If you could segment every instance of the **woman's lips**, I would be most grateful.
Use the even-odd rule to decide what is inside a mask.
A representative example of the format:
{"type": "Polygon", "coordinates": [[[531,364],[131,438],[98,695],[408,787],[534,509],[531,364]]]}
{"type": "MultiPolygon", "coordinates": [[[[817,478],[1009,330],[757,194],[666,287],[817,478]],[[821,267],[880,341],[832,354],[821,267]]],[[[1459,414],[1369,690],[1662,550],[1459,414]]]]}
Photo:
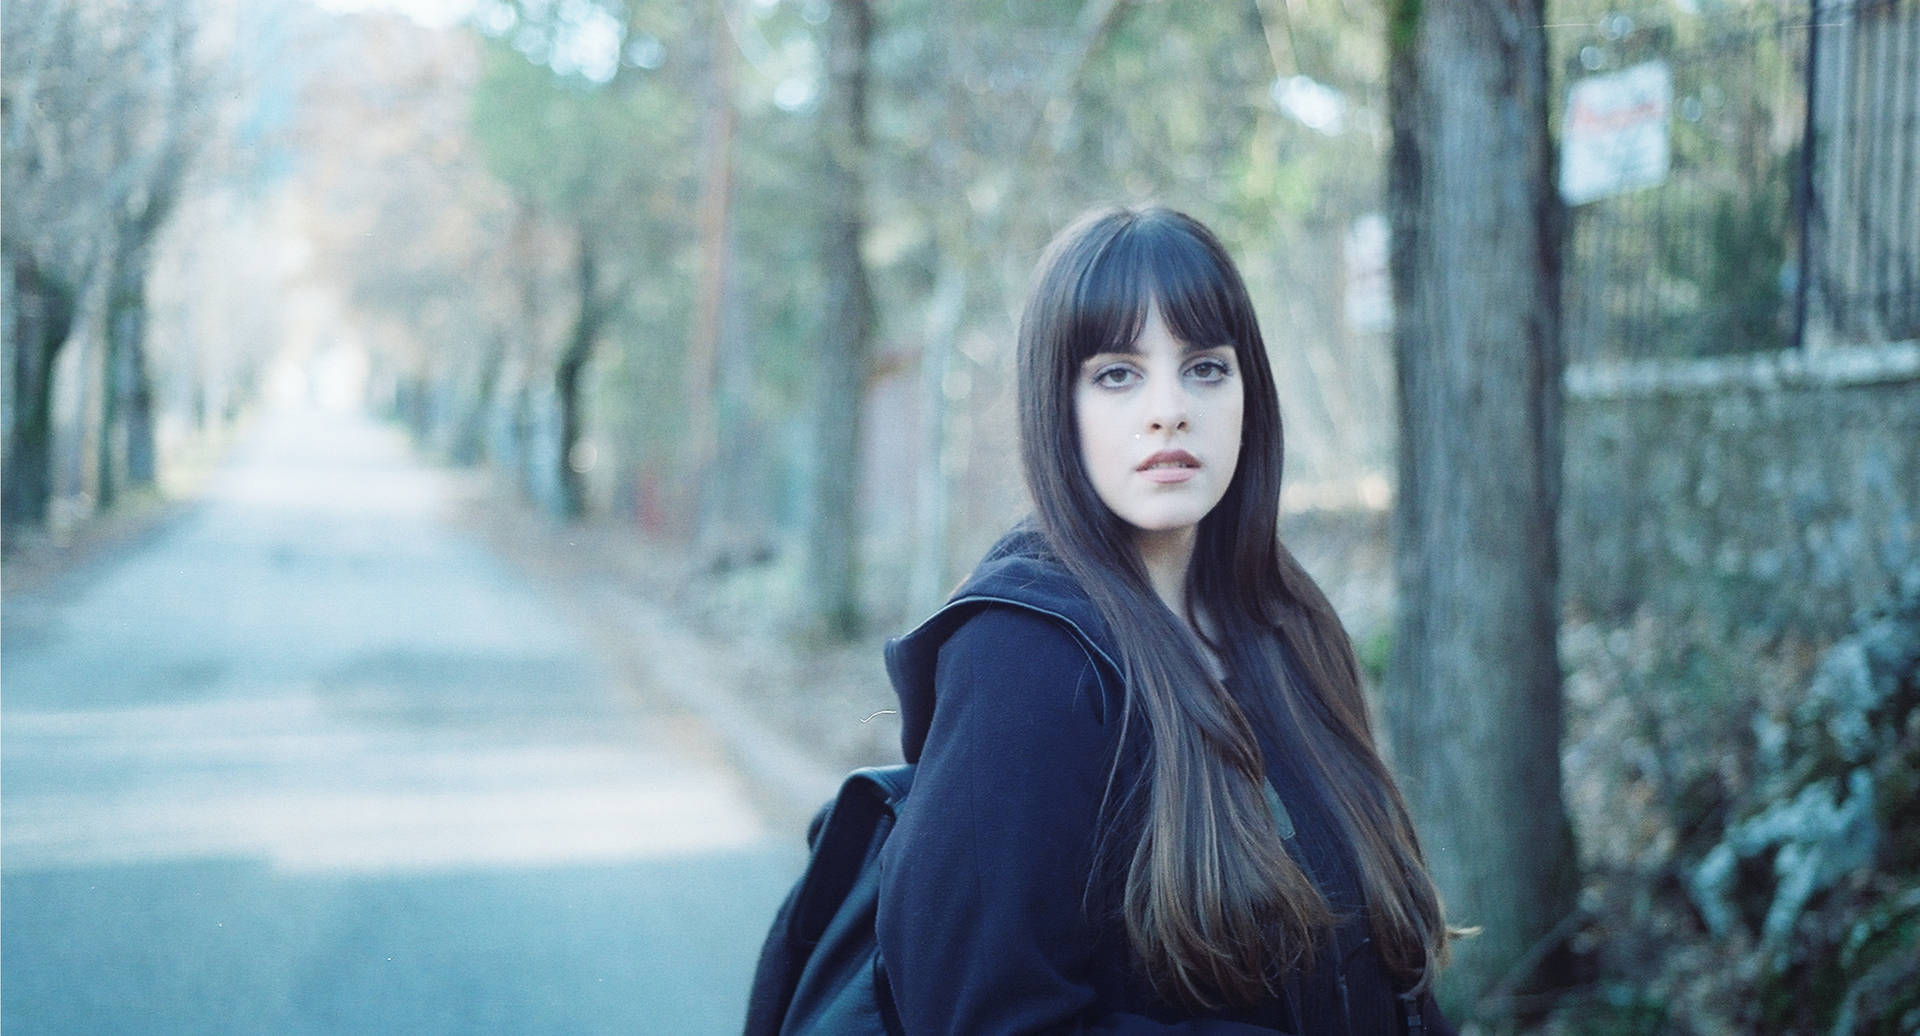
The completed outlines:
{"type": "Polygon", "coordinates": [[[1151,481],[1166,484],[1183,482],[1193,477],[1201,466],[1200,460],[1184,450],[1165,450],[1151,455],[1137,467],[1136,471],[1151,481]]]}

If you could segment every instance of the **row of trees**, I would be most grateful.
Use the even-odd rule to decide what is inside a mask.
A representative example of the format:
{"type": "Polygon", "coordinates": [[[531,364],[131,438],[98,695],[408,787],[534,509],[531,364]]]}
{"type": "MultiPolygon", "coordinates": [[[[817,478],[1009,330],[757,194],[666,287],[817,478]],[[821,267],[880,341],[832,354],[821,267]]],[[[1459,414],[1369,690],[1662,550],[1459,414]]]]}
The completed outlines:
{"type": "Polygon", "coordinates": [[[195,25],[178,5],[144,0],[84,5],[51,0],[9,0],[5,8],[4,179],[3,225],[6,395],[5,406],[4,528],[10,533],[45,523],[54,495],[55,371],[81,321],[92,320],[97,348],[85,378],[93,384],[85,438],[93,454],[91,488],[97,507],[110,507],[123,490],[151,485],[156,476],[154,391],[147,349],[147,278],[160,232],[181,199],[193,153],[205,134],[205,79],[195,61],[195,25]]]}
{"type": "Polygon", "coordinates": [[[6,547],[95,513],[156,485],[180,454],[236,418],[261,387],[285,336],[292,297],[285,274],[300,263],[300,249],[282,233],[292,206],[280,190],[295,162],[288,128],[302,78],[312,68],[296,59],[322,20],[299,4],[200,5],[169,0],[6,0],[0,157],[6,190],[0,203],[0,352],[4,352],[4,468],[0,470],[6,547]]]}
{"type": "Polygon", "coordinates": [[[434,35],[397,20],[357,19],[354,73],[331,80],[306,139],[336,141],[310,175],[323,212],[311,234],[380,347],[381,381],[423,436],[456,456],[499,464],[558,516],[611,508],[715,558],[778,553],[820,625],[845,633],[876,607],[891,613],[933,601],[963,559],[1019,509],[1020,490],[999,434],[975,435],[980,422],[1009,422],[1012,312],[1040,243],[1086,204],[1156,196],[1224,226],[1249,267],[1288,368],[1289,449],[1300,484],[1381,485],[1391,442],[1385,338],[1340,319],[1341,251],[1352,220],[1376,204],[1385,125],[1378,12],[1330,6],[1308,19],[1288,5],[1007,4],[979,10],[939,3],[634,3],[493,3],[477,12],[471,33],[434,35]],[[910,572],[908,579],[860,580],[862,568],[910,572]]]}
{"type": "Polygon", "coordinates": [[[324,17],[292,1],[227,9],[149,0],[8,0],[6,48],[6,529],[43,526],[55,504],[89,511],[156,477],[156,438],[230,413],[285,339],[372,356],[378,388],[433,442],[457,459],[497,464],[558,516],[612,508],[715,553],[807,553],[819,620],[844,632],[866,611],[924,605],[1019,503],[1019,485],[976,424],[1008,420],[1010,317],[1032,258],[1051,231],[1088,203],[1159,197],[1223,226],[1247,265],[1286,363],[1294,483],[1378,496],[1391,446],[1384,339],[1340,319],[1341,254],[1352,220],[1376,205],[1385,133],[1377,11],[1294,5],[1015,5],[975,12],[941,4],[490,2],[462,29],[435,33],[396,16],[324,17]],[[861,583],[862,558],[913,577],[861,583]]]}

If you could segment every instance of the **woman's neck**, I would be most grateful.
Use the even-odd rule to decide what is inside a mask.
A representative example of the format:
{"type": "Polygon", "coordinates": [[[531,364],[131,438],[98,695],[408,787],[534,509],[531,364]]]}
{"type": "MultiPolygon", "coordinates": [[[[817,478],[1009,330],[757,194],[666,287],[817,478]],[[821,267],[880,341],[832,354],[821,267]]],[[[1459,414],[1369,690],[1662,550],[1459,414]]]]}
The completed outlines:
{"type": "Polygon", "coordinates": [[[1141,531],[1136,534],[1136,545],[1149,580],[1156,594],[1174,614],[1188,620],[1184,590],[1195,541],[1195,529],[1190,526],[1182,529],[1159,531],[1141,531]]]}
{"type": "Polygon", "coordinates": [[[1224,662],[1209,645],[1216,639],[1217,631],[1200,608],[1189,610],[1186,595],[1186,583],[1196,537],[1193,527],[1180,530],[1138,533],[1136,543],[1150,582],[1156,594],[1171,611],[1193,630],[1204,661],[1212,677],[1226,679],[1227,671],[1224,662]]]}

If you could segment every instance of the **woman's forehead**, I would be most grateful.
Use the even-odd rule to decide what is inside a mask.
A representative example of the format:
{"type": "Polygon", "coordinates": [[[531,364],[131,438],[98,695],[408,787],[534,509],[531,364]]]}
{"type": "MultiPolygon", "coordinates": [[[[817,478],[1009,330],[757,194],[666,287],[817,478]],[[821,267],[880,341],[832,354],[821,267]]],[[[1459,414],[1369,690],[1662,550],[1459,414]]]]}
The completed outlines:
{"type": "Polygon", "coordinates": [[[1199,242],[1168,234],[1124,235],[1096,258],[1075,295],[1070,349],[1081,357],[1106,352],[1129,352],[1145,324],[1149,310],[1157,311],[1171,334],[1191,348],[1208,349],[1231,344],[1238,336],[1227,281],[1231,276],[1199,242]]]}
{"type": "MultiPolygon", "coordinates": [[[[1177,345],[1182,356],[1219,350],[1236,350],[1236,344],[1230,340],[1217,342],[1197,341],[1180,334],[1168,326],[1166,330],[1169,338],[1177,345]]],[[[1150,325],[1150,317],[1143,321],[1141,329],[1131,340],[1091,354],[1088,359],[1105,356],[1144,356],[1148,350],[1142,347],[1142,342],[1147,336],[1150,325]]]]}

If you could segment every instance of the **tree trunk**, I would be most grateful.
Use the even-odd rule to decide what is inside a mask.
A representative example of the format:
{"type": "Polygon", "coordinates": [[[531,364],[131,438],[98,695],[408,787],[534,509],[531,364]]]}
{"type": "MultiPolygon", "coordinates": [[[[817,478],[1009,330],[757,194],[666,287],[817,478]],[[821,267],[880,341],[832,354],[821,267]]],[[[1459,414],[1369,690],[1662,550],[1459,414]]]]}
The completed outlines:
{"type": "Polygon", "coordinates": [[[858,564],[858,479],[861,463],[861,415],[873,311],[871,291],[860,248],[863,229],[868,50],[873,26],[867,0],[834,0],[828,24],[826,55],[828,85],[821,109],[825,167],[821,188],[827,214],[823,252],[826,288],[824,334],[817,370],[813,519],[809,563],[816,612],[829,633],[847,638],[860,627],[858,564]]]}
{"type": "Polygon", "coordinates": [[[546,258],[538,231],[542,213],[530,195],[523,192],[516,196],[514,217],[507,245],[513,258],[509,267],[517,273],[513,283],[517,298],[517,321],[510,333],[517,335],[519,362],[514,365],[503,446],[512,452],[510,458],[495,457],[496,462],[505,462],[524,497],[537,503],[540,499],[538,466],[543,462],[536,449],[534,384],[541,375],[542,336],[545,319],[544,287],[541,276],[546,258]]]}
{"type": "Polygon", "coordinates": [[[132,490],[150,489],[157,484],[157,456],[152,376],[145,345],[146,311],[144,296],[138,315],[140,326],[138,334],[131,340],[129,352],[123,361],[126,365],[128,390],[124,402],[125,448],[125,485],[132,490]]]}
{"type": "Polygon", "coordinates": [[[579,311],[556,366],[555,385],[560,426],[555,455],[548,463],[556,464],[559,516],[568,519],[580,518],[588,511],[588,494],[584,477],[587,467],[580,451],[583,422],[580,379],[600,334],[605,308],[599,296],[596,256],[589,233],[583,227],[580,232],[576,271],[579,311]]]}
{"type": "Polygon", "coordinates": [[[577,444],[581,421],[578,383],[584,363],[574,358],[577,354],[571,344],[566,355],[556,368],[555,385],[560,424],[555,453],[547,462],[554,466],[559,494],[554,506],[559,517],[570,520],[583,516],[587,509],[587,494],[583,479],[583,469],[577,465],[577,444]]]}
{"type": "MultiPolygon", "coordinates": [[[[156,476],[151,380],[145,351],[147,322],[146,278],[155,241],[172,212],[184,183],[189,157],[189,143],[176,115],[169,140],[154,164],[136,211],[117,222],[113,239],[104,325],[101,420],[98,435],[96,508],[103,512],[113,507],[122,489],[152,487],[156,476]]],[[[133,150],[123,137],[120,149],[123,155],[133,150]]],[[[123,123],[121,133],[131,130],[123,123]]]]}
{"type": "Polygon", "coordinates": [[[14,296],[5,319],[11,321],[9,369],[14,396],[6,442],[4,471],[0,471],[0,512],[7,546],[12,546],[21,530],[45,526],[52,494],[52,392],[55,361],[70,336],[79,306],[76,290],[56,275],[47,274],[26,256],[9,255],[14,296]]]}
{"type": "Polygon", "coordinates": [[[120,486],[123,387],[125,379],[124,360],[131,322],[137,301],[130,304],[126,296],[127,256],[117,250],[109,259],[107,294],[100,351],[98,420],[94,438],[95,470],[93,505],[96,512],[107,512],[117,504],[120,486]]]}
{"type": "Polygon", "coordinates": [[[1553,156],[1546,128],[1547,82],[1542,0],[1455,4],[1398,0],[1391,23],[1390,99],[1394,134],[1390,175],[1400,426],[1399,480],[1393,522],[1400,606],[1385,707],[1393,749],[1435,873],[1455,923],[1482,926],[1483,934],[1461,942],[1443,989],[1456,1011],[1507,1013],[1510,995],[1559,986],[1577,879],[1573,842],[1560,788],[1561,696],[1558,660],[1555,533],[1561,446],[1557,201],[1551,192],[1553,156]]]}
{"type": "Polygon", "coordinates": [[[684,527],[699,533],[712,532],[713,511],[727,495],[714,485],[719,455],[718,384],[717,378],[729,274],[730,221],[735,127],[734,84],[735,46],[727,20],[724,0],[714,0],[710,5],[712,35],[707,87],[708,127],[699,211],[700,263],[694,326],[685,371],[687,423],[682,470],[690,475],[677,488],[681,496],[678,516],[684,527]]]}
{"type": "Polygon", "coordinates": [[[96,509],[103,512],[115,507],[122,490],[153,484],[153,455],[150,395],[144,355],[146,242],[138,227],[122,227],[109,263],[107,293],[103,323],[100,420],[96,440],[96,509]],[[135,476],[135,458],[141,459],[144,478],[135,476]]]}
{"type": "Polygon", "coordinates": [[[909,606],[915,610],[930,609],[941,603],[948,589],[950,507],[948,489],[948,420],[947,379],[965,306],[967,273],[958,248],[941,248],[941,264],[927,308],[926,335],[920,358],[922,408],[920,424],[921,450],[915,467],[916,525],[915,546],[909,582],[909,606]]]}
{"type": "Polygon", "coordinates": [[[487,330],[487,341],[480,357],[473,390],[467,398],[456,401],[457,409],[449,445],[449,458],[454,464],[463,466],[476,465],[488,458],[488,420],[493,411],[507,351],[507,332],[498,327],[487,330]]]}
{"type": "Polygon", "coordinates": [[[514,386],[509,418],[510,439],[515,451],[511,468],[516,483],[526,499],[537,502],[541,497],[536,467],[541,461],[535,454],[536,439],[533,371],[523,373],[514,386]]]}

